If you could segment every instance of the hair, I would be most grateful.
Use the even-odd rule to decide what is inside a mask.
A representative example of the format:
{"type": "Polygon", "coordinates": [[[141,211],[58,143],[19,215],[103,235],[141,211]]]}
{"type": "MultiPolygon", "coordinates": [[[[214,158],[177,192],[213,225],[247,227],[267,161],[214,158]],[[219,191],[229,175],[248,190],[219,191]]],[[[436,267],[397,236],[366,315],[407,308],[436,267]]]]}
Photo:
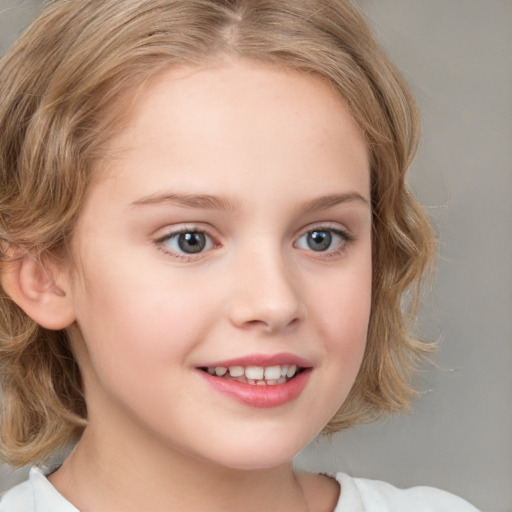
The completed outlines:
{"type": "MultiPolygon", "coordinates": [[[[373,420],[382,413],[403,410],[415,395],[410,385],[418,362],[432,347],[410,335],[422,276],[433,260],[434,248],[433,234],[423,211],[409,193],[404,179],[416,149],[419,133],[419,119],[416,105],[404,80],[382,51],[360,13],[348,0],[55,0],[48,3],[34,23],[0,62],[0,262],[7,265],[9,249],[17,248],[34,257],[65,257],[89,182],[93,163],[104,157],[123,111],[122,102],[156,74],[172,66],[202,65],[223,55],[282,66],[322,77],[343,96],[366,139],[370,151],[373,228],[373,270],[372,301],[368,338],[362,365],[347,400],[324,429],[329,434],[361,422],[373,420]],[[405,291],[410,298],[404,308],[405,291]]],[[[0,455],[13,466],[43,461],[56,450],[78,438],[88,422],[80,370],[72,352],[67,331],[49,331],[36,324],[0,289],[0,381],[3,394],[0,455]]]]}

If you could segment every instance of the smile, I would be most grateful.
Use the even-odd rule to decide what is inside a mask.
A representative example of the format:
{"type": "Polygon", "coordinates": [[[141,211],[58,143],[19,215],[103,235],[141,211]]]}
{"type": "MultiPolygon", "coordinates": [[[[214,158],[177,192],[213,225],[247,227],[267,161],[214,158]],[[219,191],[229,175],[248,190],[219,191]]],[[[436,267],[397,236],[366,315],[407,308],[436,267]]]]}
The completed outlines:
{"type": "Polygon", "coordinates": [[[268,386],[284,384],[294,377],[298,373],[304,370],[296,365],[291,365],[257,366],[228,366],[230,367],[220,366],[201,368],[201,369],[211,375],[251,385],[259,385],[268,386]]]}
{"type": "Polygon", "coordinates": [[[277,354],[272,356],[262,355],[256,355],[225,361],[213,362],[196,367],[199,376],[213,389],[223,395],[245,405],[260,408],[271,408],[285,405],[297,399],[301,394],[306,386],[313,369],[312,365],[309,361],[291,354],[277,354]]]}

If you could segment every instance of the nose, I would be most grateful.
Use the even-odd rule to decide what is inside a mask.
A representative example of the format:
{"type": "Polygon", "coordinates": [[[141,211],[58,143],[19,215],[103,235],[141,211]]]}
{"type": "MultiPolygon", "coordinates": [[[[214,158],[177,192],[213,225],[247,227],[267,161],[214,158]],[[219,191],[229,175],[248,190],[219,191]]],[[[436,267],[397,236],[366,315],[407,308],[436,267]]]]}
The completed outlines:
{"type": "Polygon", "coordinates": [[[229,314],[232,324],[240,328],[260,330],[267,333],[279,332],[299,323],[305,318],[306,308],[299,292],[299,284],[294,277],[289,265],[285,264],[281,255],[263,254],[262,252],[254,253],[248,258],[244,258],[236,268],[235,281],[233,287],[233,293],[229,306],[229,314]]]}

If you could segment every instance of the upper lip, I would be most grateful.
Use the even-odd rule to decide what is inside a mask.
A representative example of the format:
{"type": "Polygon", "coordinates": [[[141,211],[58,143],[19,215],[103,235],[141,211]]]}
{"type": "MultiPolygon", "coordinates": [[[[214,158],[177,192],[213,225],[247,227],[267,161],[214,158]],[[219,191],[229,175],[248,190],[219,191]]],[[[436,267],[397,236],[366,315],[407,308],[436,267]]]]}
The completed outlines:
{"type": "Polygon", "coordinates": [[[279,353],[277,354],[252,354],[228,360],[219,360],[198,365],[197,368],[212,367],[226,367],[241,366],[245,367],[250,366],[267,367],[281,365],[295,365],[302,368],[309,368],[313,366],[311,362],[304,358],[294,354],[288,353],[279,353]]]}

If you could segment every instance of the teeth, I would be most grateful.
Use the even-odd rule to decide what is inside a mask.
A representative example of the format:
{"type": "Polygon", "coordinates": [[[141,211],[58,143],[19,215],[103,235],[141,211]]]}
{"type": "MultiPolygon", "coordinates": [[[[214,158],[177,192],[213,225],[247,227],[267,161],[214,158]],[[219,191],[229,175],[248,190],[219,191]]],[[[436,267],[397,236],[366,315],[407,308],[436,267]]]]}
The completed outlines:
{"type": "Polygon", "coordinates": [[[264,375],[264,367],[248,366],[245,370],[245,375],[247,379],[255,380],[259,380],[263,379],[264,375]]]}
{"type": "Polygon", "coordinates": [[[229,367],[229,372],[230,376],[235,377],[241,377],[245,372],[243,367],[241,366],[232,366],[234,367],[229,367]]]}
{"type": "Polygon", "coordinates": [[[265,368],[264,373],[265,380],[276,380],[280,378],[281,374],[281,367],[279,366],[272,366],[274,367],[269,367],[265,368]]]}
{"type": "Polygon", "coordinates": [[[297,365],[277,365],[269,367],[249,366],[245,367],[241,366],[222,367],[224,366],[209,367],[205,370],[211,375],[215,375],[219,377],[228,376],[250,384],[259,385],[272,385],[283,384],[296,375],[298,369],[297,365]]]}
{"type": "Polygon", "coordinates": [[[297,366],[295,365],[291,365],[288,370],[286,376],[289,378],[293,377],[295,374],[297,370],[297,366]]]}

